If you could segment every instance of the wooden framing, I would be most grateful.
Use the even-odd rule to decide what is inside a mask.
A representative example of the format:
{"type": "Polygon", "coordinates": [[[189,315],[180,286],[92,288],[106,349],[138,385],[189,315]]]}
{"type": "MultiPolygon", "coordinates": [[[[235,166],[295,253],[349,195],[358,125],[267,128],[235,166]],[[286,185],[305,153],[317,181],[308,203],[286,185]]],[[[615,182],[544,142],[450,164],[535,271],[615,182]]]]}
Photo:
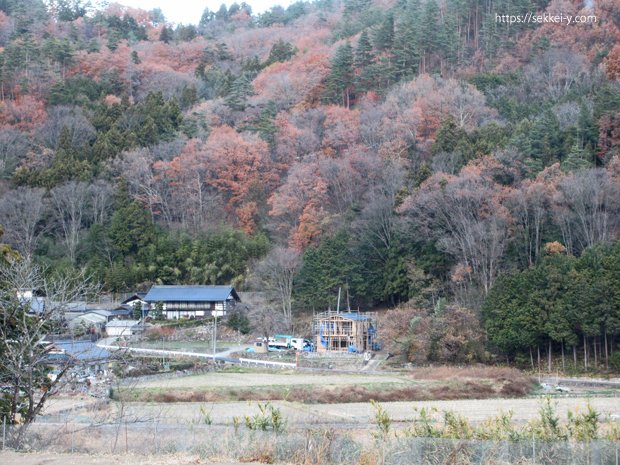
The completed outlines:
{"type": "Polygon", "coordinates": [[[328,311],[314,315],[313,323],[313,338],[317,352],[349,352],[358,353],[373,350],[376,346],[377,322],[376,312],[344,312],[328,311]]]}

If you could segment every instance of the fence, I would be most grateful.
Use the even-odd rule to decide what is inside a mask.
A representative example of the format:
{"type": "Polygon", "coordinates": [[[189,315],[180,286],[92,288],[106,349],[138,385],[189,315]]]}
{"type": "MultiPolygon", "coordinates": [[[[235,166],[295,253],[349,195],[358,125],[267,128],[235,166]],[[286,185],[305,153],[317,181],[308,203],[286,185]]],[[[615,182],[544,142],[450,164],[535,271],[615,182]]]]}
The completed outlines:
{"type": "MultiPolygon", "coordinates": [[[[268,431],[249,431],[242,420],[234,425],[214,425],[203,423],[180,425],[163,424],[156,421],[132,423],[120,422],[96,426],[73,423],[32,425],[23,448],[54,452],[107,453],[129,453],[147,455],[183,452],[198,455],[204,459],[215,457],[241,461],[256,460],[274,463],[332,464],[379,463],[389,465],[620,465],[620,443],[611,441],[569,442],[455,440],[428,438],[391,438],[383,441],[377,437],[355,435],[355,439],[345,432],[318,428],[287,431],[279,434],[268,431]]],[[[3,433],[3,448],[13,432],[7,428],[3,433]]]]}

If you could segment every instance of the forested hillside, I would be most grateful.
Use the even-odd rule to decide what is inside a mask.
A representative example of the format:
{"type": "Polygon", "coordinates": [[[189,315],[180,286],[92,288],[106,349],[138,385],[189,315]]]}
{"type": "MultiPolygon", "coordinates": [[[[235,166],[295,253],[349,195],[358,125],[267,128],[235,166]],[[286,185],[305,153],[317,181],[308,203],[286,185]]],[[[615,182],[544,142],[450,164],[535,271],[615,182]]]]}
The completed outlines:
{"type": "Polygon", "coordinates": [[[563,0],[318,0],[256,14],[244,3],[205,12],[195,25],[169,25],[160,10],[143,11],[112,4],[95,8],[83,0],[0,0],[0,218],[5,242],[54,271],[84,267],[110,291],[132,291],[156,283],[232,283],[241,288],[271,289],[286,319],[302,310],[334,308],[340,287],[345,305],[364,308],[410,303],[395,311],[394,349],[410,358],[452,361],[488,360],[491,353],[528,362],[540,354],[563,353],[585,366],[591,354],[608,364],[620,339],[620,11],[616,0],[575,1],[563,0]],[[596,21],[568,24],[500,23],[496,16],[530,12],[591,16],[596,21]]]}

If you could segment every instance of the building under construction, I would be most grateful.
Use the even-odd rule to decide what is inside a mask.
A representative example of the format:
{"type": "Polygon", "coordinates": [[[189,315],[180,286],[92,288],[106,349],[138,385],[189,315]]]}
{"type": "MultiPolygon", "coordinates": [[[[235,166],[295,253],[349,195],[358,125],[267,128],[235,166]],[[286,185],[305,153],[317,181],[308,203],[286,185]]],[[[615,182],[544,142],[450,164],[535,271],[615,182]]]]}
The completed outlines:
{"type": "Polygon", "coordinates": [[[366,312],[362,313],[349,311],[345,312],[328,311],[315,315],[313,322],[313,337],[317,352],[348,352],[357,353],[377,349],[376,337],[377,333],[377,317],[375,312],[366,312]]]}

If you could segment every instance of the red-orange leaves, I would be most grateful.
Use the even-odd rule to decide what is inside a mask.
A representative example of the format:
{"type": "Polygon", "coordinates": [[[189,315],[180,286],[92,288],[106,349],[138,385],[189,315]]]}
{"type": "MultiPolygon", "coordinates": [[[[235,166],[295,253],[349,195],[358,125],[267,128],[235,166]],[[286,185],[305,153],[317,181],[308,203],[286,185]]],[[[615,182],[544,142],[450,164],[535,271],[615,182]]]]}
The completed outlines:
{"type": "Polygon", "coordinates": [[[269,200],[271,207],[270,216],[274,217],[276,228],[289,238],[290,245],[297,250],[301,250],[314,241],[323,230],[327,215],[324,208],[328,200],[328,186],[321,176],[318,164],[314,163],[296,163],[291,168],[285,184],[280,187],[269,200]]]}
{"type": "Polygon", "coordinates": [[[276,166],[270,160],[268,145],[257,136],[239,133],[229,126],[222,126],[214,129],[205,144],[195,140],[189,141],[182,153],[170,162],[157,164],[157,168],[166,175],[172,188],[184,191],[188,189],[185,183],[195,183],[199,179],[215,190],[224,200],[227,212],[235,217],[238,223],[248,234],[255,230],[257,218],[267,197],[274,188],[279,179],[276,166]]]}
{"type": "Polygon", "coordinates": [[[264,69],[252,83],[258,95],[254,99],[258,104],[273,100],[279,108],[286,108],[304,102],[312,102],[317,93],[321,83],[328,74],[329,55],[326,48],[321,47],[295,57],[290,61],[279,63],[275,63],[264,69]]]}
{"type": "Polygon", "coordinates": [[[324,109],[325,119],[323,124],[324,128],[324,134],[322,146],[325,154],[329,155],[341,153],[344,150],[355,145],[359,141],[360,131],[360,115],[359,110],[350,110],[340,106],[331,105],[324,109]]]}
{"type": "Polygon", "coordinates": [[[258,205],[275,185],[279,177],[269,157],[269,149],[267,143],[254,135],[240,134],[228,126],[223,126],[213,130],[207,142],[208,161],[214,177],[207,181],[227,197],[227,208],[236,214],[242,227],[246,232],[250,233],[255,229],[256,213],[258,213],[258,205]]]}
{"type": "Polygon", "coordinates": [[[612,79],[620,80],[620,45],[616,44],[609,53],[604,61],[606,69],[607,76],[612,79]]]}
{"type": "Polygon", "coordinates": [[[47,119],[47,115],[44,102],[29,95],[25,95],[13,100],[5,100],[0,103],[0,124],[5,125],[11,125],[23,130],[30,130],[47,119]]]}

